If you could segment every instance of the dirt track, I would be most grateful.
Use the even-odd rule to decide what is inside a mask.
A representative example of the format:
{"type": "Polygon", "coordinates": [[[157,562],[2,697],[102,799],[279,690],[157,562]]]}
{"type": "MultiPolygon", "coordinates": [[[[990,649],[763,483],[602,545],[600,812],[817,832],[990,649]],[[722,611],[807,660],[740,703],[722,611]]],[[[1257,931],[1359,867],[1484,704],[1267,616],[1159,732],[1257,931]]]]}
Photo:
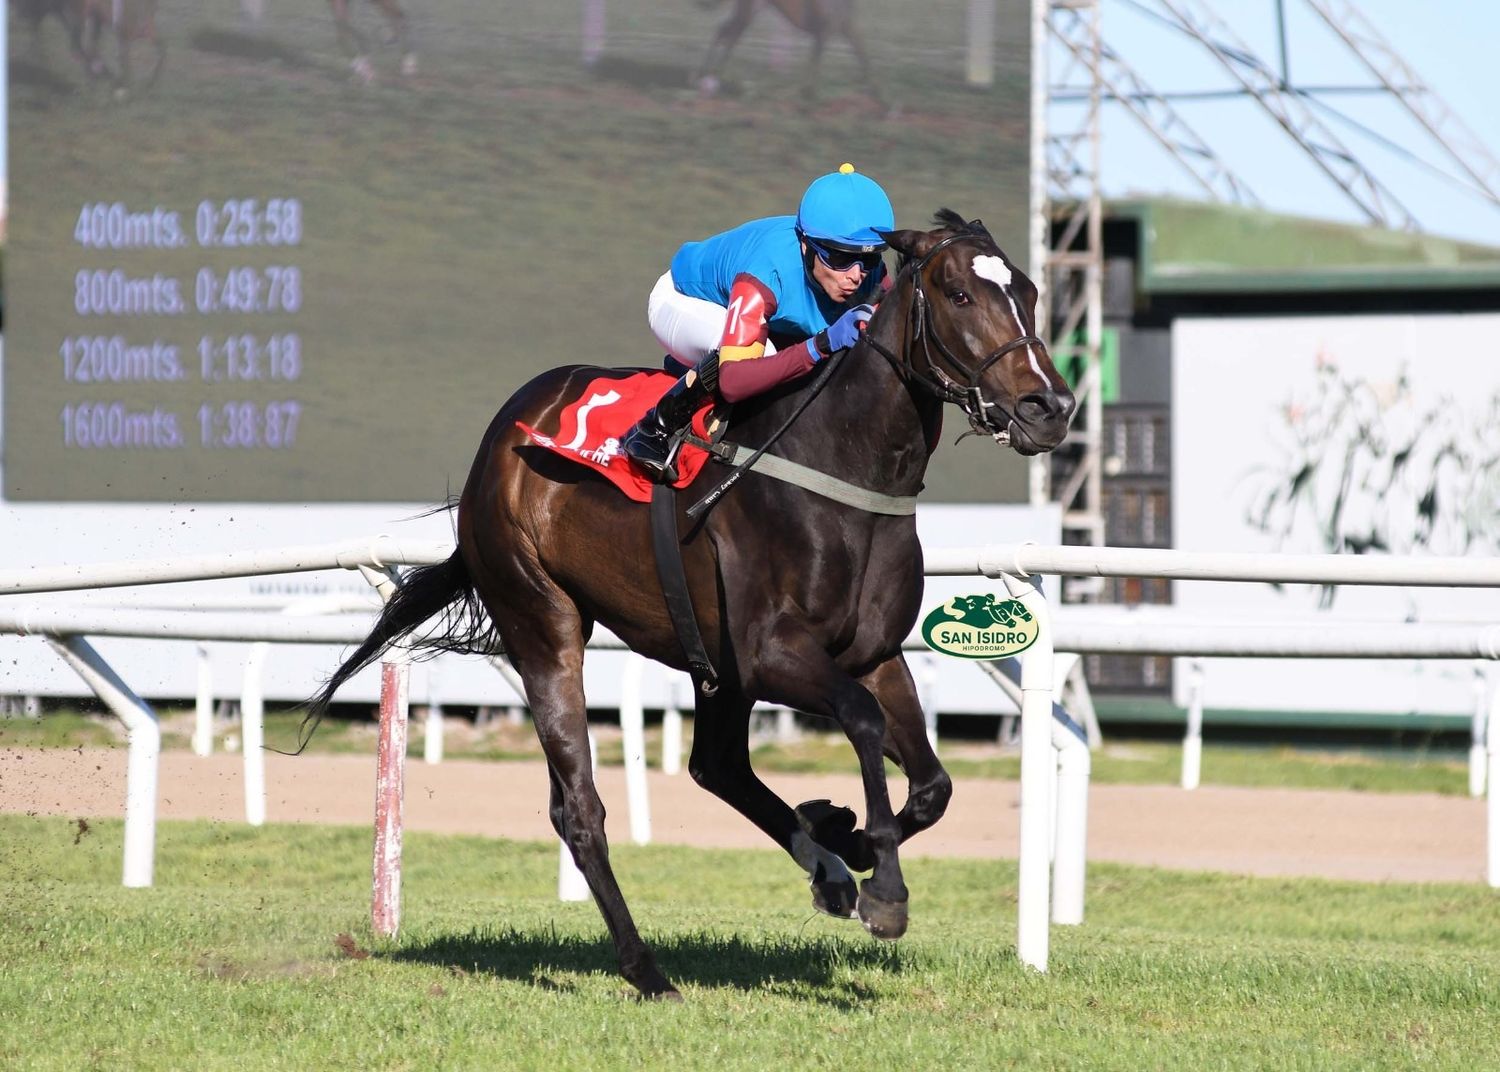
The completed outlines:
{"type": "MultiPolygon", "coordinates": [[[[1461,797],[1205,787],[1189,793],[1175,788],[1101,785],[1090,790],[1089,859],[1266,875],[1311,875],[1377,881],[1484,881],[1484,802],[1461,797]]],[[[538,839],[553,837],[546,815],[547,777],[541,762],[487,763],[457,760],[432,767],[416,760],[407,765],[406,822],[408,829],[538,839]]],[[[123,815],[125,750],[0,750],[0,754],[0,812],[97,817],[123,815]]],[[[367,825],[373,823],[373,759],[363,756],[266,756],[268,820],[367,825]]],[[[938,826],[914,839],[907,851],[915,855],[1015,858],[1018,786],[1013,782],[971,780],[958,783],[948,815],[938,826]]],[[[770,844],[746,820],[693,784],[686,774],[669,778],[653,770],[649,783],[653,836],[658,843],[720,847],[766,847],[770,844]]],[[[159,816],[241,821],[244,813],[240,757],[220,754],[206,759],[172,751],[161,758],[159,816]]],[[[790,802],[822,797],[856,806],[862,798],[857,779],[842,775],[769,775],[764,780],[790,802]]],[[[629,840],[623,770],[605,767],[598,776],[612,842],[629,840]]]]}

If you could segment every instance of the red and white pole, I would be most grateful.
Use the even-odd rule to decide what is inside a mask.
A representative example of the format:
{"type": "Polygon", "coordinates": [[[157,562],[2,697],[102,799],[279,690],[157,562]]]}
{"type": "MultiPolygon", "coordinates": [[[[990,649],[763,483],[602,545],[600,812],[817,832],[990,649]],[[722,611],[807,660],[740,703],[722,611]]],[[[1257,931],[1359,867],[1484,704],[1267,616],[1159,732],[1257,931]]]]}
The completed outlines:
{"type": "Polygon", "coordinates": [[[372,905],[372,927],[377,936],[393,936],[399,928],[404,792],[404,766],[407,743],[409,686],[409,660],[404,649],[392,649],[389,660],[381,664],[380,724],[377,763],[372,905]]]}

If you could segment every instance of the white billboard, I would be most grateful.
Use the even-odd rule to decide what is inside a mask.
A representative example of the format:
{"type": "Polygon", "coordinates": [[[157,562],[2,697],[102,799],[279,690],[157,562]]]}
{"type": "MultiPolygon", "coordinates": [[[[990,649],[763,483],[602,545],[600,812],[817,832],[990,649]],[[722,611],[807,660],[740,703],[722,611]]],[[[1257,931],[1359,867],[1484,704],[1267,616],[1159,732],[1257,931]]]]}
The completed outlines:
{"type": "MultiPolygon", "coordinates": [[[[1179,549],[1196,551],[1472,555],[1500,554],[1500,314],[1427,314],[1178,320],[1172,338],[1173,543],[1179,549]]],[[[1464,663],[1208,659],[1206,704],[1217,708],[1459,715],[1474,709],[1473,668],[1464,663]]],[[[1299,621],[1500,622],[1500,593],[1487,590],[1363,588],[1177,582],[1174,602],[1192,616],[1299,621]]],[[[1178,674],[1178,703],[1184,703],[1185,674],[1178,674]]]]}

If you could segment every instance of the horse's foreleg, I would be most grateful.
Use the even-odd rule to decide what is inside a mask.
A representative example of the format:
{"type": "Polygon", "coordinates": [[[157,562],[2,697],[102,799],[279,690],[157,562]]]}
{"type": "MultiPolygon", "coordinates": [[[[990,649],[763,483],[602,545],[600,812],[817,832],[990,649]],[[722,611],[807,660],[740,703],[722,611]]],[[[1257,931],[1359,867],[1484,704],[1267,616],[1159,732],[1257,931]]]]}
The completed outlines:
{"type": "Polygon", "coordinates": [[[844,919],[854,916],[858,892],[846,863],[803,831],[792,808],[760,780],[750,765],[748,734],[751,700],[723,684],[714,697],[698,696],[695,712],[693,744],[688,768],[695,782],[736,809],[781,846],[807,872],[815,909],[844,919]]]}
{"type": "Polygon", "coordinates": [[[149,88],[155,85],[164,64],[165,48],[158,32],[155,22],[156,4],[155,0],[151,0],[144,7],[141,18],[134,35],[139,40],[149,41],[153,51],[152,68],[143,81],[143,88],[149,88]]]}
{"type": "Polygon", "coordinates": [[[761,653],[753,670],[754,692],[772,702],[832,718],[840,725],[859,758],[865,794],[866,837],[873,863],[872,875],[861,883],[857,912],[868,930],[878,938],[895,939],[906,931],[908,894],[899,862],[900,826],[892,810],[884,770],[885,717],[873,694],[840,669],[816,642],[798,627],[782,624],[755,649],[761,653]]]}
{"type": "Polygon", "coordinates": [[[908,797],[897,817],[903,841],[936,823],[944,814],[952,793],[952,781],[938,759],[927,736],[925,720],[919,697],[904,657],[898,654],[861,678],[860,682],[874,695],[885,713],[886,731],[885,750],[900,765],[908,780],[908,797]]]}
{"type": "Polygon", "coordinates": [[[109,76],[110,72],[102,57],[102,18],[90,5],[80,5],[76,21],[69,27],[73,52],[83,66],[90,79],[109,76]]]}
{"type": "Polygon", "coordinates": [[[871,65],[861,35],[850,21],[843,26],[843,34],[853,50],[858,68],[860,80],[868,96],[882,108],[886,107],[885,101],[872,75],[871,65]]]}
{"type": "Polygon", "coordinates": [[[549,766],[552,782],[550,817],[586,880],[616,947],[622,975],[647,997],[675,999],[681,996],[658,968],[652,951],[640,937],[610,864],[604,826],[605,809],[596,788],[592,770],[582,672],[585,638],[582,620],[575,606],[552,583],[516,572],[514,577],[475,583],[496,624],[507,651],[522,678],[537,733],[549,766]]]}
{"type": "Polygon", "coordinates": [[[715,92],[718,87],[718,74],[738,41],[753,21],[758,0],[736,0],[734,8],[717,29],[713,39],[695,75],[695,83],[706,92],[715,92]]]}
{"type": "Polygon", "coordinates": [[[334,17],[337,36],[340,46],[350,60],[351,69],[364,84],[369,85],[374,82],[374,68],[369,56],[369,47],[364,35],[354,24],[348,0],[329,0],[334,17]]]}
{"type": "Polygon", "coordinates": [[[416,53],[410,42],[409,28],[407,16],[396,0],[375,0],[385,16],[387,25],[387,42],[395,46],[401,54],[401,73],[405,76],[414,76],[418,70],[416,53]]]}
{"type": "Polygon", "coordinates": [[[815,102],[818,94],[819,76],[822,56],[826,43],[826,34],[820,29],[812,32],[812,42],[807,71],[805,100],[809,103],[815,102]]]}

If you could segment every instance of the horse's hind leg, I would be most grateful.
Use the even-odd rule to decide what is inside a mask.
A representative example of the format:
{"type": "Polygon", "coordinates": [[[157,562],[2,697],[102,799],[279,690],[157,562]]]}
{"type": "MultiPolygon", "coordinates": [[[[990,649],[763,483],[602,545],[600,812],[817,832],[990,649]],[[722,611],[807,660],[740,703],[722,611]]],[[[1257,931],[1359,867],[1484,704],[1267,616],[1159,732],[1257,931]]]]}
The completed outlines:
{"type": "Polygon", "coordinates": [[[396,46],[402,55],[401,72],[403,76],[412,77],[418,73],[418,65],[416,53],[410,42],[409,28],[407,16],[396,0],[374,0],[385,16],[387,25],[387,42],[396,46]]]}
{"type": "Polygon", "coordinates": [[[695,712],[693,744],[688,768],[695,782],[736,809],[781,846],[808,873],[815,909],[845,919],[854,916],[858,890],[845,862],[801,829],[794,810],[759,779],[750,766],[748,734],[751,700],[726,684],[712,697],[698,696],[695,712]]]}
{"type": "Polygon", "coordinates": [[[519,576],[479,586],[480,593],[500,631],[505,648],[525,683],[526,697],[553,778],[552,813],[554,823],[585,878],[615,943],[623,976],[649,998],[674,998],[681,996],[656,966],[655,958],[638,933],[609,862],[604,824],[605,812],[592,773],[582,672],[585,640],[584,623],[575,605],[551,583],[519,576]],[[507,593],[504,599],[493,598],[497,592],[507,593]]]}

